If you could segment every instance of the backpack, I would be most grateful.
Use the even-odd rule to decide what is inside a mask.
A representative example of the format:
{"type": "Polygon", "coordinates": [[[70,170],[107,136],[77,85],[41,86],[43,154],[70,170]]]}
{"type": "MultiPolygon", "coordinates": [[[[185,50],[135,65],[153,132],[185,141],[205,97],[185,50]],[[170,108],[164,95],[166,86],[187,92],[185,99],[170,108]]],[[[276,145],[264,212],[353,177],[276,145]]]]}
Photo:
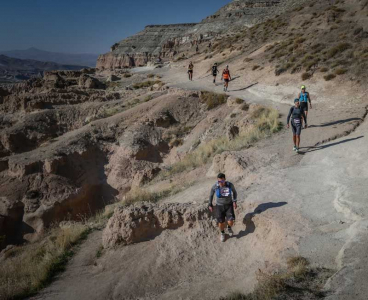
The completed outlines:
{"type": "Polygon", "coordinates": [[[217,182],[216,185],[216,194],[217,198],[223,198],[227,197],[232,196],[232,190],[230,186],[229,182],[226,181],[225,184],[226,185],[222,188],[225,188],[226,186],[227,190],[225,189],[222,191],[226,194],[224,195],[222,195],[221,192],[221,188],[217,182]]]}

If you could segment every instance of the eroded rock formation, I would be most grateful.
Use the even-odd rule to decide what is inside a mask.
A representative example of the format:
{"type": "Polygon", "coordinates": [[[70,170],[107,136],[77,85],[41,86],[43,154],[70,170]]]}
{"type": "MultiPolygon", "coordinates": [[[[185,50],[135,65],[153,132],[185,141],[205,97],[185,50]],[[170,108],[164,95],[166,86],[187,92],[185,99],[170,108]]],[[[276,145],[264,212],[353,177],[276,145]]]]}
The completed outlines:
{"type": "Polygon", "coordinates": [[[158,235],[163,231],[169,229],[176,229],[183,226],[190,228],[195,227],[197,222],[204,222],[211,223],[211,214],[206,205],[180,204],[156,204],[148,203],[140,203],[124,207],[116,208],[114,214],[110,219],[103,233],[103,246],[107,248],[119,245],[126,245],[151,239],[158,235]]]}

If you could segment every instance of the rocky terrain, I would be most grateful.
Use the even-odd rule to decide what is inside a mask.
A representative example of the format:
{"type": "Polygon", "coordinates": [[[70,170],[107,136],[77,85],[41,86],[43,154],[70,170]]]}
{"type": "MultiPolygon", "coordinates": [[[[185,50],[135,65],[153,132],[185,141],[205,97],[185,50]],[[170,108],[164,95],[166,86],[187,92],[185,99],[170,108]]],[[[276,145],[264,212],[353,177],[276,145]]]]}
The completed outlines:
{"type": "MultiPolygon", "coordinates": [[[[36,254],[30,261],[48,261],[47,243],[63,240],[49,235],[50,228],[71,228],[79,221],[93,231],[79,246],[71,243],[74,256],[52,284],[36,295],[45,282],[31,283],[19,292],[0,277],[0,296],[11,299],[22,293],[37,299],[218,299],[236,291],[244,294],[268,288],[257,283],[259,273],[278,278],[290,258],[302,257],[311,262],[313,285],[303,277],[294,279],[304,287],[293,288],[279,287],[286,294],[285,299],[366,299],[367,292],[365,281],[367,273],[365,249],[367,244],[366,171],[367,92],[365,67],[367,63],[367,1],[355,0],[348,3],[323,1],[234,1],[201,23],[170,26],[149,26],[136,36],[114,45],[111,53],[100,57],[98,68],[75,71],[46,71],[43,77],[0,87],[0,262],[8,269],[24,256],[21,244],[33,246],[36,254]],[[233,236],[220,244],[214,216],[205,208],[209,191],[218,172],[224,172],[236,186],[240,196],[233,236]],[[281,127],[301,84],[306,84],[314,105],[308,116],[309,129],[302,131],[302,146],[300,156],[292,152],[291,132],[281,127]],[[192,41],[204,41],[206,35],[188,37],[187,33],[201,26],[217,26],[216,19],[244,18],[259,24],[229,34],[214,30],[212,49],[195,51],[192,41]],[[230,65],[232,76],[228,93],[223,95],[221,83],[213,84],[209,70],[214,62],[230,65]],[[189,60],[194,62],[194,81],[188,81],[186,71],[189,60]],[[164,63],[149,64],[155,57],[161,57],[164,63]],[[273,16],[269,9],[278,12],[279,16],[273,16]]],[[[268,298],[284,299],[282,295],[268,298]]]]}
{"type": "Polygon", "coordinates": [[[97,54],[84,54],[62,53],[46,51],[36,48],[32,47],[24,50],[18,50],[0,51],[0,54],[10,57],[15,58],[26,60],[34,60],[46,62],[52,62],[63,65],[75,65],[82,66],[95,67],[98,56],[97,54]]]}
{"type": "Polygon", "coordinates": [[[83,66],[69,65],[63,65],[52,62],[38,61],[30,59],[20,59],[9,57],[4,55],[0,55],[0,83],[8,83],[15,82],[25,80],[32,78],[42,77],[43,71],[58,70],[79,70],[83,68],[83,66]]]}
{"type": "Polygon", "coordinates": [[[133,36],[123,40],[115,44],[111,47],[111,52],[101,55],[98,59],[97,64],[97,68],[104,69],[110,69],[139,66],[143,66],[150,62],[155,62],[159,59],[163,60],[170,59],[175,55],[183,53],[184,49],[190,48],[198,44],[211,41],[223,34],[234,34],[241,28],[248,27],[289,10],[306,1],[304,0],[279,0],[275,1],[261,0],[234,0],[220,9],[215,14],[208,17],[198,24],[188,24],[154,25],[147,26],[144,30],[133,36]]]}

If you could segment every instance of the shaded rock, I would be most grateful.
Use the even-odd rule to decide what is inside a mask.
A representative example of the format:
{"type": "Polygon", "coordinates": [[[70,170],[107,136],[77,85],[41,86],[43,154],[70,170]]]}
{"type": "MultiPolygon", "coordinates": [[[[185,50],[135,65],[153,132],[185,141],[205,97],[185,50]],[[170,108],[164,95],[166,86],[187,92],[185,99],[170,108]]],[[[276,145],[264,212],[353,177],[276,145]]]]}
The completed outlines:
{"type": "Polygon", "coordinates": [[[85,74],[83,74],[79,79],[78,85],[81,87],[87,88],[90,89],[103,89],[105,88],[104,84],[97,79],[89,76],[85,74]]]}
{"type": "Polygon", "coordinates": [[[122,78],[117,77],[119,76],[114,75],[110,75],[107,79],[107,82],[112,82],[120,80],[122,78]]]}

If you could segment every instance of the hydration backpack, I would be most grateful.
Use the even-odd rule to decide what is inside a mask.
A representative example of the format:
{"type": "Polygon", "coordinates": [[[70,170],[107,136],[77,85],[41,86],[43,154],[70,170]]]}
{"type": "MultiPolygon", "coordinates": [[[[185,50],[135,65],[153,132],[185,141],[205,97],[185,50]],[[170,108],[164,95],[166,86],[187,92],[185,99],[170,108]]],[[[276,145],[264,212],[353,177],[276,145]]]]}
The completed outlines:
{"type": "Polygon", "coordinates": [[[216,193],[217,198],[225,198],[231,196],[232,196],[232,190],[230,186],[229,182],[226,181],[225,184],[225,186],[221,188],[217,182],[216,186],[217,184],[216,193]]]}

